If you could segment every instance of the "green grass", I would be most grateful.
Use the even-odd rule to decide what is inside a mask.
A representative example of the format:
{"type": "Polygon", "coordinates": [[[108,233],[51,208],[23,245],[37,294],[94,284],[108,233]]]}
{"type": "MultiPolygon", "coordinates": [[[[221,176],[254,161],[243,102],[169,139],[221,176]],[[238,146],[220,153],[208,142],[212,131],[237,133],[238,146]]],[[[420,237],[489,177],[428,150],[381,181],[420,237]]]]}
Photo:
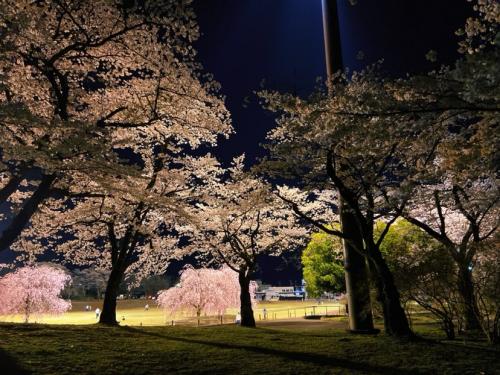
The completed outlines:
{"type": "MultiPolygon", "coordinates": [[[[180,314],[171,316],[158,307],[154,301],[148,300],[119,300],[117,307],[117,318],[123,325],[136,326],[155,326],[170,325],[172,321],[182,321],[177,324],[182,324],[186,323],[187,316],[180,314]],[[150,307],[149,311],[145,311],[144,307],[147,302],[150,307]]],[[[263,319],[263,309],[267,309],[267,316],[271,319],[285,319],[291,317],[295,317],[300,318],[306,314],[310,315],[313,311],[317,313],[323,313],[326,311],[333,313],[344,312],[343,305],[333,302],[324,303],[318,307],[312,308],[317,305],[316,301],[276,301],[274,302],[261,302],[256,305],[254,309],[255,317],[257,321],[263,319]],[[323,306],[329,306],[326,310],[323,306]]],[[[94,324],[96,321],[94,310],[98,307],[102,309],[102,301],[92,300],[87,301],[72,301],[72,309],[68,312],[59,316],[44,316],[36,318],[35,322],[47,324],[75,324],[79,325],[90,324],[94,324]],[[85,305],[92,305],[92,311],[84,311],[85,305]]],[[[22,315],[12,315],[10,316],[0,316],[0,322],[14,322],[19,323],[24,321],[22,315]]],[[[225,321],[228,322],[234,321],[234,316],[236,313],[236,309],[228,310],[228,315],[225,321]]]]}
{"type": "MultiPolygon", "coordinates": [[[[337,327],[335,319],[322,323],[321,329],[288,329],[263,327],[248,329],[234,326],[194,327],[100,327],[96,325],[29,325],[5,323],[0,324],[0,373],[4,375],[25,372],[40,374],[191,374],[350,374],[500,374],[500,352],[481,343],[443,342],[432,340],[417,342],[400,342],[382,335],[376,336],[366,336],[352,335],[337,327]]],[[[437,339],[435,327],[427,324],[425,333],[437,339]]]]}

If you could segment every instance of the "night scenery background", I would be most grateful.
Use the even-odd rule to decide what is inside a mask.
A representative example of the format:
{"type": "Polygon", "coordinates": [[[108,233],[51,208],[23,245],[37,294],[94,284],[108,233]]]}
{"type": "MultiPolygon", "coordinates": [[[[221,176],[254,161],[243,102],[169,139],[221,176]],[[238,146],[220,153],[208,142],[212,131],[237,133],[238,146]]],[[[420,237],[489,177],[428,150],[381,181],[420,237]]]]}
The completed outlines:
{"type": "MultiPolygon", "coordinates": [[[[251,165],[266,154],[262,146],[267,132],[275,125],[275,115],[263,110],[254,93],[262,88],[291,92],[304,97],[311,95],[319,80],[325,80],[326,74],[321,2],[305,0],[257,0],[253,1],[211,0],[197,0],[194,4],[202,35],[196,43],[199,59],[206,71],[212,73],[219,82],[236,131],[228,140],[223,140],[214,152],[222,160],[227,162],[244,152],[251,165]]],[[[383,61],[381,69],[391,75],[400,76],[413,72],[426,71],[454,61],[458,55],[456,44],[458,38],[454,33],[471,13],[471,5],[450,0],[409,2],[389,0],[383,2],[360,1],[353,5],[347,0],[338,1],[342,58],[344,67],[354,72],[379,61],[383,61]],[[426,55],[431,49],[437,52],[437,60],[433,63],[426,59],[426,55]]],[[[262,257],[258,277],[272,284],[299,284],[302,278],[300,260],[301,249],[282,258],[262,257]]],[[[183,266],[185,262],[175,262],[168,270],[174,276],[183,266]]],[[[0,262],[6,262],[13,259],[13,254],[1,253],[0,262]]]]}
{"type": "Polygon", "coordinates": [[[0,0],[0,375],[47,374],[500,374],[500,84],[500,1],[493,0],[0,0]]]}

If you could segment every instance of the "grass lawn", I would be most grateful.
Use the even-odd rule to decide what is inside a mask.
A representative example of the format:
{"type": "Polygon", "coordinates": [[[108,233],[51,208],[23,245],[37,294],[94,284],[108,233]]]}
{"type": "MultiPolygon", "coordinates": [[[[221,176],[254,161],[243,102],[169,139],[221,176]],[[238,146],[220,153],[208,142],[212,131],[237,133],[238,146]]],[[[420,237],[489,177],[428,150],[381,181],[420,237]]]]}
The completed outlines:
{"type": "MultiPolygon", "coordinates": [[[[234,326],[192,327],[100,327],[96,325],[32,325],[0,323],[0,373],[4,375],[21,373],[52,374],[192,374],[347,374],[500,374],[500,351],[487,347],[481,343],[447,342],[443,341],[399,342],[384,336],[366,336],[352,335],[337,327],[339,322],[334,319],[322,322],[319,329],[307,329],[307,325],[284,328],[277,325],[248,329],[234,326]]],[[[428,325],[416,329],[425,328],[426,337],[437,338],[435,327],[428,325]]],[[[321,323],[311,322],[312,327],[321,323]]]]}
{"type": "MultiPolygon", "coordinates": [[[[176,321],[180,320],[183,325],[187,317],[180,314],[174,316],[166,315],[164,311],[156,305],[156,302],[151,300],[119,300],[117,307],[117,318],[122,325],[137,326],[154,326],[171,325],[172,320],[176,321]],[[150,307],[148,311],[144,309],[146,302],[150,307]]],[[[266,309],[266,313],[269,319],[284,319],[292,317],[300,318],[306,314],[309,315],[313,313],[324,314],[325,312],[338,314],[339,313],[344,314],[344,306],[336,302],[325,302],[319,305],[313,300],[311,301],[289,301],[259,302],[254,309],[256,321],[263,320],[263,309],[266,309]]],[[[98,307],[102,309],[102,301],[92,300],[87,301],[72,301],[72,309],[68,312],[60,316],[45,316],[36,319],[36,322],[47,324],[94,324],[96,321],[94,310],[98,307]],[[85,311],[85,305],[92,305],[92,311],[85,311]]],[[[0,316],[0,322],[23,322],[23,317],[19,315],[12,316],[0,316]]],[[[229,310],[225,320],[226,323],[234,321],[234,316],[236,313],[236,309],[233,311],[229,310]]]]}

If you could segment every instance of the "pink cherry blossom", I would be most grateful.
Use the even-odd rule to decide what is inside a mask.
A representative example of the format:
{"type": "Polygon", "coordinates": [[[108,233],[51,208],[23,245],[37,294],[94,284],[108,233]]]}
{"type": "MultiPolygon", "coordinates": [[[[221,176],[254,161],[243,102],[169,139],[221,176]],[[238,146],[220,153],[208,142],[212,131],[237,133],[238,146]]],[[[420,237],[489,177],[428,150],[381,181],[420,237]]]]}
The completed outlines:
{"type": "MultiPolygon", "coordinates": [[[[198,320],[202,314],[211,315],[223,315],[228,308],[238,307],[240,302],[240,290],[237,273],[226,266],[218,270],[207,268],[195,269],[191,267],[186,267],[182,273],[178,284],[171,288],[160,292],[158,296],[157,302],[164,310],[172,315],[180,313],[190,316],[197,316],[198,320]]],[[[255,300],[255,283],[253,283],[251,289],[252,299],[255,300]]]]}
{"type": "Polygon", "coordinates": [[[45,265],[39,266],[28,266],[18,269],[14,272],[8,274],[0,279],[0,314],[22,314],[26,323],[34,316],[39,317],[45,314],[55,315],[64,313],[72,307],[70,302],[59,297],[62,290],[70,281],[71,277],[59,269],[45,265]]]}

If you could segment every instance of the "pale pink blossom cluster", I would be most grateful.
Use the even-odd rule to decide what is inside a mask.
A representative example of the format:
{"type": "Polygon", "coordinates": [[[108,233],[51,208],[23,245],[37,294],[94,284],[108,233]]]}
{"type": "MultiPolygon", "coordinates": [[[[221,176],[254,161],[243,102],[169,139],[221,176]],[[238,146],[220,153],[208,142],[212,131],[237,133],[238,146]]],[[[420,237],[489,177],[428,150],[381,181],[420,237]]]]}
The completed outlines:
{"type": "Polygon", "coordinates": [[[465,27],[457,31],[457,35],[463,36],[464,38],[459,44],[459,51],[463,53],[473,54],[478,52],[485,48],[489,44],[494,44],[498,34],[498,25],[500,22],[500,3],[496,0],[467,0],[474,3],[473,8],[476,13],[476,17],[469,17],[466,21],[465,27]]]}
{"type": "MultiPolygon", "coordinates": [[[[235,308],[239,306],[240,287],[238,281],[238,274],[227,267],[219,269],[213,269],[207,268],[195,269],[191,267],[187,267],[182,273],[178,284],[171,288],[160,292],[157,301],[162,308],[171,315],[180,314],[199,317],[203,314],[208,315],[222,315],[230,308],[235,308]]],[[[256,284],[252,282],[250,291],[254,301],[255,297],[256,284]]]]}
{"type": "Polygon", "coordinates": [[[204,189],[203,200],[191,209],[190,224],[179,228],[180,232],[190,237],[193,250],[209,254],[219,262],[227,265],[237,272],[245,269],[252,269],[256,262],[256,257],[260,254],[273,255],[277,256],[302,244],[308,231],[301,225],[285,203],[278,197],[264,181],[245,172],[243,155],[234,159],[233,164],[219,181],[214,181],[204,189]]]}
{"type": "Polygon", "coordinates": [[[6,275],[0,279],[0,314],[22,314],[25,322],[29,322],[33,317],[38,318],[46,314],[53,315],[61,314],[67,311],[71,308],[71,302],[65,300],[60,297],[60,293],[71,280],[70,276],[61,270],[47,265],[42,265],[38,266],[27,266],[19,269],[6,275]]]}

